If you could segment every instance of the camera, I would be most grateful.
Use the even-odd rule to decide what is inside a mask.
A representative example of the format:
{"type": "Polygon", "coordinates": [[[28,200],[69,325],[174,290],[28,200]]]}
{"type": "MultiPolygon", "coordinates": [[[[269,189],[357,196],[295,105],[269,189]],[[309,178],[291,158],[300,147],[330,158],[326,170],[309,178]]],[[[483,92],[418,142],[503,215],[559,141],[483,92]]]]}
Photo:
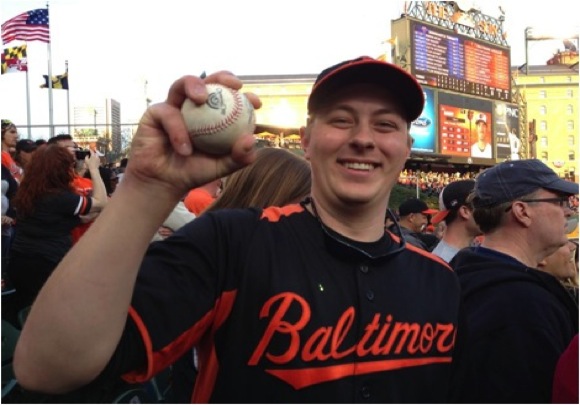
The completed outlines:
{"type": "Polygon", "coordinates": [[[84,160],[88,155],[90,158],[90,151],[88,150],[77,150],[75,151],[76,159],[79,160],[84,160]]]}

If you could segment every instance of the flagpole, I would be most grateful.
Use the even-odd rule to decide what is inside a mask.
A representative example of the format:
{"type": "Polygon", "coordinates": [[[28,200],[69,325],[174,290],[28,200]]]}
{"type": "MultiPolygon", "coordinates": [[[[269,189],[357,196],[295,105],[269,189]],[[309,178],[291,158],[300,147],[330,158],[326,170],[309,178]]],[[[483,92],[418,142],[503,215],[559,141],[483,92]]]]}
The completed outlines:
{"type": "MultiPolygon", "coordinates": [[[[70,118],[70,86],[67,86],[67,109],[68,129],[68,135],[72,135],[71,129],[70,118]]],[[[67,79],[67,84],[68,82],[68,60],[66,60],[65,63],[65,72],[67,79]]]]}
{"type": "MultiPolygon", "coordinates": [[[[49,79],[48,82],[49,88],[48,86],[49,92],[49,124],[50,128],[49,129],[50,137],[54,137],[53,112],[53,103],[52,88],[53,90],[52,79],[51,48],[50,29],[49,31],[49,40],[47,44],[48,60],[48,75],[49,79]]],[[[50,25],[49,7],[49,3],[47,1],[47,14],[49,17],[48,21],[50,25]]]]}
{"type": "Polygon", "coordinates": [[[28,68],[26,71],[26,89],[27,113],[27,117],[28,139],[31,139],[31,122],[30,101],[30,94],[29,83],[29,79],[28,68]]]}

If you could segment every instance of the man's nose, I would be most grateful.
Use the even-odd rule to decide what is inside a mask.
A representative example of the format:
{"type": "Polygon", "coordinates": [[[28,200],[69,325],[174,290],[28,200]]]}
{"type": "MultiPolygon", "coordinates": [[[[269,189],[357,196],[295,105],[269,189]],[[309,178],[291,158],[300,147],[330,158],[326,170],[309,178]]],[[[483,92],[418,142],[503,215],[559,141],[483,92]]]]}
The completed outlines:
{"type": "Polygon", "coordinates": [[[375,146],[374,134],[372,130],[369,125],[364,124],[360,124],[355,126],[352,130],[352,138],[351,142],[355,145],[359,147],[366,148],[371,148],[375,146]]]}

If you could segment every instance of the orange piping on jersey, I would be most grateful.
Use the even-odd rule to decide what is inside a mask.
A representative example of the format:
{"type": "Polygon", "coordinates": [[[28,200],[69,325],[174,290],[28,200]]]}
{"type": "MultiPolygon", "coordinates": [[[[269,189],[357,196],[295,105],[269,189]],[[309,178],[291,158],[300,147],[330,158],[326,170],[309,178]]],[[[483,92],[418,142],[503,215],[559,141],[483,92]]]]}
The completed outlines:
{"type": "MultiPolygon", "coordinates": [[[[147,355],[147,367],[145,373],[148,376],[152,374],[152,343],[148,332],[141,318],[137,312],[131,306],[129,309],[129,314],[135,323],[142,337],[145,348],[147,355]]],[[[136,372],[130,372],[123,375],[122,378],[126,381],[130,383],[134,383],[143,381],[147,381],[147,377],[143,379],[139,377],[143,375],[141,374],[143,373],[135,371],[136,372]]]]}
{"type": "Polygon", "coordinates": [[[400,243],[400,238],[395,234],[390,231],[387,230],[386,233],[388,233],[395,242],[400,243]]]}
{"type": "Polygon", "coordinates": [[[286,382],[296,389],[300,389],[317,384],[355,375],[359,376],[373,373],[431,364],[444,363],[449,363],[452,361],[451,357],[429,357],[431,358],[388,360],[354,363],[315,368],[297,369],[289,369],[277,370],[271,369],[265,370],[270,374],[286,382]]]}
{"type": "Polygon", "coordinates": [[[87,206],[88,202],[88,198],[83,196],[81,196],[82,201],[82,205],[80,210],[79,213],[80,214],[82,215],[85,214],[85,210],[87,206]]]}
{"type": "MultiPolygon", "coordinates": [[[[454,270],[449,266],[449,264],[439,257],[433,254],[415,246],[408,243],[407,242],[406,247],[407,248],[422,255],[439,263],[445,265],[445,267],[452,271],[454,270]]],[[[400,243],[400,237],[393,233],[389,231],[386,232],[396,241],[394,242],[400,243]]]]}
{"type": "MultiPolygon", "coordinates": [[[[212,327],[210,336],[208,336],[209,342],[213,342],[213,334],[227,319],[231,311],[236,295],[236,291],[229,291],[222,294],[212,309],[191,327],[166,346],[154,353],[149,333],[144,323],[136,311],[131,306],[129,313],[133,319],[143,339],[147,355],[147,366],[145,370],[137,370],[124,374],[121,378],[130,383],[145,382],[174,362],[189,349],[197,344],[202,336],[212,327]]],[[[208,399],[213,389],[219,366],[215,357],[213,343],[209,346],[200,342],[200,372],[196,381],[204,380],[204,383],[200,389],[208,399]],[[211,357],[202,355],[206,346],[212,353],[211,357]],[[201,361],[208,357],[209,361],[201,361]]]]}
{"type": "Polygon", "coordinates": [[[215,348],[214,339],[214,334],[222,325],[226,321],[230,314],[235,301],[236,291],[224,292],[218,301],[214,310],[215,314],[211,332],[203,338],[199,345],[199,349],[198,353],[199,359],[199,373],[196,379],[196,383],[193,391],[192,398],[192,403],[208,403],[214,388],[219,368],[219,364],[215,348]]]}
{"type": "Polygon", "coordinates": [[[422,249],[411,244],[407,243],[406,248],[413,251],[418,253],[424,256],[445,266],[448,270],[453,271],[453,270],[449,265],[449,264],[439,257],[433,254],[422,249]]]}
{"type": "Polygon", "coordinates": [[[262,213],[261,219],[266,219],[272,222],[278,222],[282,216],[289,216],[292,214],[301,212],[305,209],[299,204],[292,204],[281,207],[269,207],[264,209],[262,213]]]}

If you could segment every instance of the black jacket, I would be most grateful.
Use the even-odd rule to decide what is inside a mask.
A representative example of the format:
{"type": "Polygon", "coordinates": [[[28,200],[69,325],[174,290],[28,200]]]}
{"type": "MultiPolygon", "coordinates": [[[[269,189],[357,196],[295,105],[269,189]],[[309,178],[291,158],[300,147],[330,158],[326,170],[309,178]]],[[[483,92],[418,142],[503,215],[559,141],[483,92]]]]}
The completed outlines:
{"type": "Polygon", "coordinates": [[[485,248],[466,248],[459,252],[451,263],[459,277],[462,290],[467,327],[463,352],[458,358],[452,401],[466,403],[547,403],[551,401],[552,383],[556,362],[578,330],[578,308],[569,294],[556,278],[547,273],[529,267],[506,255],[485,248]]]}

